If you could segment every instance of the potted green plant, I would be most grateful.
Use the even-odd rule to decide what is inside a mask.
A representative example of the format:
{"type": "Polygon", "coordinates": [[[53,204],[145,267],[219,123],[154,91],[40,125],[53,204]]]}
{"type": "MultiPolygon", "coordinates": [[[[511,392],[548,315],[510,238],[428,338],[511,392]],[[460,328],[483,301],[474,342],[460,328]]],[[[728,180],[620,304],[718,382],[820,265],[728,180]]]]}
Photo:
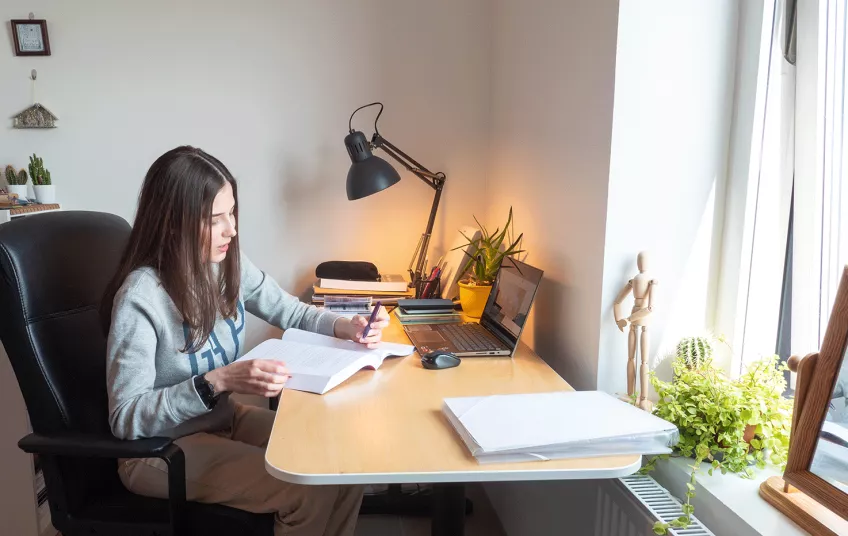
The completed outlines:
{"type": "Polygon", "coordinates": [[[511,206],[506,224],[502,229],[498,228],[491,233],[474,217],[475,221],[480,229],[481,236],[474,240],[463,234],[468,243],[455,249],[466,248],[470,245],[472,253],[465,252],[469,258],[462,271],[466,275],[458,282],[460,301],[464,312],[468,317],[477,318],[481,316],[493,284],[502,263],[506,258],[524,252],[520,247],[523,237],[523,233],[514,239],[513,218],[513,212],[511,206]]]}
{"type": "Polygon", "coordinates": [[[30,157],[29,172],[33,182],[33,187],[36,199],[40,203],[44,204],[55,203],[55,187],[53,186],[49,170],[44,168],[42,159],[34,154],[30,157]]]}
{"type": "MultiPolygon", "coordinates": [[[[695,479],[697,471],[705,460],[710,464],[709,475],[717,468],[723,473],[730,472],[745,478],[754,478],[753,466],[763,469],[768,462],[782,468],[786,463],[791,425],[792,401],[781,396],[786,387],[783,375],[787,365],[778,363],[778,356],[771,355],[751,364],[740,378],[732,380],[714,366],[710,358],[700,361],[687,354],[686,349],[700,348],[698,356],[712,356],[712,348],[707,349],[700,343],[691,345],[691,340],[678,346],[683,355],[676,356],[672,364],[673,378],[672,382],[663,382],[651,372],[651,382],[659,397],[654,410],[656,415],[676,425],[680,435],[673,454],[694,458],[683,509],[684,515],[670,523],[657,522],[654,529],[657,534],[665,534],[669,528],[687,528],[694,509],[690,502],[695,493],[695,479]]],[[[642,469],[643,473],[651,472],[658,459],[669,458],[665,455],[652,458],[642,469]]]]}
{"type": "Polygon", "coordinates": [[[24,169],[16,172],[14,166],[8,165],[5,169],[5,175],[8,187],[8,193],[17,195],[18,199],[27,199],[28,189],[27,182],[28,178],[27,173],[24,169]]]}

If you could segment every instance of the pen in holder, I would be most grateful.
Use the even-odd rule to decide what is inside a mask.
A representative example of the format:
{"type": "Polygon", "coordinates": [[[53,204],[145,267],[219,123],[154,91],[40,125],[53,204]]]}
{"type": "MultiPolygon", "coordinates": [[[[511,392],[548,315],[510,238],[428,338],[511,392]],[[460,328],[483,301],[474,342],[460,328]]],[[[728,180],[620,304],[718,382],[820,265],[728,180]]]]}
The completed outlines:
{"type": "Polygon", "coordinates": [[[435,276],[432,278],[421,278],[416,281],[414,285],[415,289],[415,299],[426,299],[441,295],[441,291],[440,276],[435,276]]]}

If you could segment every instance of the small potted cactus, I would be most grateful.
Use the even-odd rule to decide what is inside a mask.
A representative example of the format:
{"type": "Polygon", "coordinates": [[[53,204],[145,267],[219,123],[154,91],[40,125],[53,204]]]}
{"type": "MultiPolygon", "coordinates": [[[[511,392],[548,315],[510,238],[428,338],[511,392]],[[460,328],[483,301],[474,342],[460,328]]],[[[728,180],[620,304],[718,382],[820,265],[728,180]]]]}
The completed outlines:
{"type": "Polygon", "coordinates": [[[40,203],[44,204],[55,203],[55,187],[53,186],[49,170],[44,168],[42,159],[34,154],[30,157],[29,173],[33,181],[33,187],[35,194],[36,200],[40,203]]]}
{"type": "Polygon", "coordinates": [[[710,363],[713,357],[713,348],[709,338],[701,336],[683,337],[678,344],[676,354],[678,360],[691,370],[700,370],[709,363],[710,363]]]}
{"type": "Polygon", "coordinates": [[[27,172],[23,169],[16,173],[14,166],[8,165],[5,169],[5,176],[7,184],[8,193],[16,195],[20,199],[27,199],[28,190],[27,181],[28,179],[27,172]]]}

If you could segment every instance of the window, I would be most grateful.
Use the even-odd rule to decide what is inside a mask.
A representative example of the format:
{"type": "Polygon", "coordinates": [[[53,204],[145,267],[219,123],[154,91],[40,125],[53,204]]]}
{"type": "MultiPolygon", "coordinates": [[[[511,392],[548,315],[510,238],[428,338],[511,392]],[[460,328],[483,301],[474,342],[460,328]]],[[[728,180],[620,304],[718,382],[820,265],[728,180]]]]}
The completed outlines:
{"type": "Polygon", "coordinates": [[[740,374],[744,365],[774,351],[778,330],[792,197],[795,89],[795,67],[786,59],[784,38],[789,20],[781,0],[765,2],[761,12],[752,11],[751,3],[743,3],[739,37],[740,49],[737,70],[737,87],[725,208],[721,266],[717,292],[714,331],[726,336],[733,350],[726,367],[733,376],[740,374]],[[753,20],[759,13],[762,25],[757,26],[746,20],[746,16],[753,20]]]}
{"type": "Polygon", "coordinates": [[[848,178],[842,164],[846,153],[844,102],[846,59],[846,8],[844,0],[820,0],[798,4],[798,74],[796,116],[798,124],[798,136],[795,148],[796,158],[795,207],[793,222],[792,318],[791,339],[792,352],[802,355],[820,348],[843,267],[848,263],[848,178]]]}
{"type": "Polygon", "coordinates": [[[792,354],[804,355],[820,348],[842,272],[848,261],[848,142],[845,133],[846,46],[848,14],[844,0],[813,0],[796,4],[795,0],[777,0],[765,10],[760,60],[747,181],[747,195],[743,209],[745,226],[724,231],[726,236],[738,232],[743,247],[739,247],[736,308],[718,309],[716,324],[718,329],[730,327],[732,345],[741,351],[729,370],[737,375],[745,364],[775,350],[784,359],[792,354]]]}

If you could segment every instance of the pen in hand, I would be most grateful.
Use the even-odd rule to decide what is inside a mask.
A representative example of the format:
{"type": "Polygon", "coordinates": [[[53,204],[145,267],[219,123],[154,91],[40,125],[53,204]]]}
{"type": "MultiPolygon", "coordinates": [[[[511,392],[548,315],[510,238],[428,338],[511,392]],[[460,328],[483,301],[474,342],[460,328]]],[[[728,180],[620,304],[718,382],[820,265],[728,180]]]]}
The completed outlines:
{"type": "Polygon", "coordinates": [[[368,323],[365,327],[363,331],[361,339],[365,339],[369,333],[371,325],[377,318],[378,313],[381,306],[382,306],[381,301],[377,301],[371,313],[368,323]]]}

